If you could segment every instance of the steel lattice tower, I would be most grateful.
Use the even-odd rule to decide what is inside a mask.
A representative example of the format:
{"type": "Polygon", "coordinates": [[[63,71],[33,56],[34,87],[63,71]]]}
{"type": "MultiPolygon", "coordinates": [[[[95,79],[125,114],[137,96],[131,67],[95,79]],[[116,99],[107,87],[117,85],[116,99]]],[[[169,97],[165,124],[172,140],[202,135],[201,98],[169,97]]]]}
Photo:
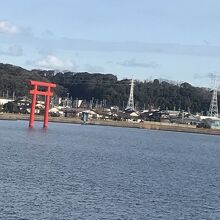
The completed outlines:
{"type": "Polygon", "coordinates": [[[209,116],[214,117],[218,117],[218,103],[217,96],[218,90],[217,81],[215,78],[214,83],[214,87],[213,91],[212,98],[210,105],[209,112],[209,116]]]}
{"type": "Polygon", "coordinates": [[[134,103],[134,95],[133,97],[134,89],[134,81],[132,77],[131,84],[129,85],[131,85],[129,98],[128,101],[127,105],[126,110],[130,110],[134,111],[135,110],[134,103]]]}

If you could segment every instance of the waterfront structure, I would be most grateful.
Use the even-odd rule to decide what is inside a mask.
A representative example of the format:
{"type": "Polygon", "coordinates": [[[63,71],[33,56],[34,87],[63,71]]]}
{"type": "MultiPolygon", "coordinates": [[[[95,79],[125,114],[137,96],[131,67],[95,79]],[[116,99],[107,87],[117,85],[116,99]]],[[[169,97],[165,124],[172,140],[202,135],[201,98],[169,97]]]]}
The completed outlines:
{"type": "Polygon", "coordinates": [[[203,120],[202,121],[202,125],[204,128],[219,129],[220,129],[220,120],[218,119],[211,118],[207,118],[203,120]]]}
{"type": "Polygon", "coordinates": [[[47,128],[48,126],[49,109],[50,105],[50,96],[53,96],[53,92],[52,94],[51,89],[52,88],[56,87],[56,84],[44,82],[35,81],[31,80],[30,83],[31,86],[34,86],[34,89],[30,90],[30,94],[32,94],[32,101],[31,112],[30,116],[29,127],[33,128],[32,127],[34,126],[35,112],[36,103],[37,95],[41,95],[45,96],[45,104],[44,121],[44,128],[47,128]],[[47,91],[42,91],[38,90],[38,87],[46,87],[47,91]]]}
{"type": "Polygon", "coordinates": [[[134,82],[133,77],[131,81],[130,93],[126,109],[124,110],[134,111],[135,110],[134,103],[134,94],[133,96],[134,90],[134,82]]]}
{"type": "Polygon", "coordinates": [[[85,123],[87,123],[89,118],[89,112],[85,111],[83,111],[82,114],[81,120],[85,123]]]}

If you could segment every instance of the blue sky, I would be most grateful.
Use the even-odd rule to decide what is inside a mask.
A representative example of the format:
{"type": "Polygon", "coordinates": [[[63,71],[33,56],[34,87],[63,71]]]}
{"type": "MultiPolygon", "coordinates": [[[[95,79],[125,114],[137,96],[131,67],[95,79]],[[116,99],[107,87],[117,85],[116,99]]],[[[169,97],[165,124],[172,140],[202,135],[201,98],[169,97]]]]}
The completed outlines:
{"type": "Polygon", "coordinates": [[[110,73],[117,75],[119,79],[133,77],[141,80],[158,78],[181,82],[185,81],[198,86],[210,86],[211,81],[208,76],[212,73],[219,74],[220,66],[220,27],[219,23],[220,17],[220,0],[214,0],[139,0],[40,0],[36,1],[30,0],[0,0],[0,62],[9,63],[31,69],[36,68],[110,73]]]}

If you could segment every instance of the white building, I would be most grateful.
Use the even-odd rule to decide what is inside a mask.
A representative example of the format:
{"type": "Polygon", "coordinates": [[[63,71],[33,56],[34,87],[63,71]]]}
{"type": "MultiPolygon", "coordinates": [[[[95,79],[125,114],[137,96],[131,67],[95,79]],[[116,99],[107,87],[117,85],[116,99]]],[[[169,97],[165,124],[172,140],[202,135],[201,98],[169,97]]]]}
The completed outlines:
{"type": "Polygon", "coordinates": [[[9,102],[15,101],[11,99],[1,98],[0,99],[0,105],[3,105],[9,102]]]}

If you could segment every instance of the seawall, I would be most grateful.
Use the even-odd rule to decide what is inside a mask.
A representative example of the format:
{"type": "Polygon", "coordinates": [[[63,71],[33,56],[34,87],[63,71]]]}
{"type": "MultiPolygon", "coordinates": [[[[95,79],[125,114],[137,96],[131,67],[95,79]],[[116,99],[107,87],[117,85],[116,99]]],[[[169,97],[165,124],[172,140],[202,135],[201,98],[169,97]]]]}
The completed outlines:
{"type": "MultiPolygon", "coordinates": [[[[139,123],[135,122],[120,121],[104,120],[93,120],[95,119],[91,120],[86,124],[94,125],[107,126],[121,127],[136,128],[144,129],[159,130],[167,131],[182,132],[195,133],[202,134],[219,135],[220,135],[220,129],[215,129],[195,128],[197,127],[192,125],[174,124],[169,123],[151,122],[147,122],[149,121],[139,123]]],[[[82,124],[82,122],[79,118],[73,117],[74,118],[56,117],[49,117],[49,122],[67,123],[78,124],[82,124]]],[[[0,120],[29,120],[30,115],[20,114],[15,114],[3,113],[5,114],[0,114],[0,120]]],[[[36,121],[43,121],[43,116],[36,115],[35,118],[36,121]]]]}

